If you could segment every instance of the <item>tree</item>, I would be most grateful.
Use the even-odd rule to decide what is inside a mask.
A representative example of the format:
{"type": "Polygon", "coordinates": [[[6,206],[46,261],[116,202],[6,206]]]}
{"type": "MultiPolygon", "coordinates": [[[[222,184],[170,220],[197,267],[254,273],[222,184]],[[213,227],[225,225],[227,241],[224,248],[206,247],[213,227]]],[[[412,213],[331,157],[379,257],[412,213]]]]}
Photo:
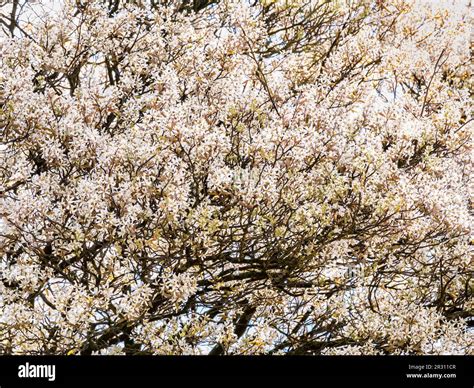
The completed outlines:
{"type": "Polygon", "coordinates": [[[0,214],[3,224],[0,234],[0,353],[11,354],[472,354],[473,332],[473,226],[472,71],[468,6],[453,2],[341,0],[163,1],[77,0],[25,2],[15,0],[1,7],[0,70],[0,214]]]}

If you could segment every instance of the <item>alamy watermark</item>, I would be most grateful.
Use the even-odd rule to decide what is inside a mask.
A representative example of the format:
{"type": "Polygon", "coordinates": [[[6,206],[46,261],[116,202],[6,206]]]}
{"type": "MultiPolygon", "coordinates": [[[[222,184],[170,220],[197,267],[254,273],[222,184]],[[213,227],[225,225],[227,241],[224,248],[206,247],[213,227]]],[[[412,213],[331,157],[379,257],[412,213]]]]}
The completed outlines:
{"type": "Polygon", "coordinates": [[[18,367],[18,378],[46,378],[50,381],[55,381],[56,375],[55,365],[30,365],[27,361],[27,363],[18,367]]]}

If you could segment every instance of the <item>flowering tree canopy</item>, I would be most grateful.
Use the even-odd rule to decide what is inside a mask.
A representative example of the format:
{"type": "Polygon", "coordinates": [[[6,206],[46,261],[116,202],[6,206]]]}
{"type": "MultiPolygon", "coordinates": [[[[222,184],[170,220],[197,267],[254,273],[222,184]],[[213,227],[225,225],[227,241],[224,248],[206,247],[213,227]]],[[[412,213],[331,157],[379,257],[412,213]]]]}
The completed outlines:
{"type": "Polygon", "coordinates": [[[464,1],[358,0],[164,0],[136,1],[102,0],[0,1],[0,354],[468,354],[473,352],[473,212],[474,172],[470,11],[464,1]]]}

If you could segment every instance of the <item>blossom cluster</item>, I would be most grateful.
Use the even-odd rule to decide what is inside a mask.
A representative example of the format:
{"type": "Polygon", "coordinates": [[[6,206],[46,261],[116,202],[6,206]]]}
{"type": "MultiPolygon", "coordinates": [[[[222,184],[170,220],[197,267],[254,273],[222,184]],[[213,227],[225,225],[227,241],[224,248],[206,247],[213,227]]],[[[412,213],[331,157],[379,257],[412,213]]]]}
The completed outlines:
{"type": "Polygon", "coordinates": [[[12,14],[12,4],[0,7],[0,107],[0,354],[473,354],[473,208],[474,178],[471,19],[465,2],[397,0],[279,1],[147,1],[131,2],[62,0],[26,3],[12,14]]]}

